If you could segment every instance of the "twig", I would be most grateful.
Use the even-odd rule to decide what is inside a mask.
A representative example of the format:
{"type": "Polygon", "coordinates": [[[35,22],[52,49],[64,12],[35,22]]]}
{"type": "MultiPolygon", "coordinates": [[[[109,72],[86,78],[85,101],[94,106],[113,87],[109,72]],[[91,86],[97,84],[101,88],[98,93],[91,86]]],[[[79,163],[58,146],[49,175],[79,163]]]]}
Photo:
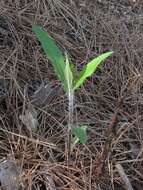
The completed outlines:
{"type": "Polygon", "coordinates": [[[129,180],[129,179],[124,171],[124,170],[121,164],[117,164],[115,165],[123,181],[126,186],[126,189],[129,190],[133,190],[133,188],[129,180]]]}
{"type": "Polygon", "coordinates": [[[123,103],[123,99],[121,99],[123,98],[119,99],[116,110],[115,111],[112,116],[111,120],[108,126],[106,132],[105,130],[105,135],[107,138],[104,145],[103,150],[99,156],[97,158],[97,178],[99,181],[101,177],[102,176],[100,175],[104,173],[103,169],[104,171],[105,162],[107,159],[110,152],[111,147],[114,137],[115,139],[116,130],[116,126],[118,122],[118,115],[119,111],[121,108],[123,103]]]}

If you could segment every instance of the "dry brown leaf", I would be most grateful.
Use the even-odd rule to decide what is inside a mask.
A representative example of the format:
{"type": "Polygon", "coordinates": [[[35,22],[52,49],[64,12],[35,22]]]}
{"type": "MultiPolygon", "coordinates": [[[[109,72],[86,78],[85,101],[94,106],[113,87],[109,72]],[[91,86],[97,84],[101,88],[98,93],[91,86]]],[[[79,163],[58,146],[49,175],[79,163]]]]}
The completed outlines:
{"type": "Polygon", "coordinates": [[[20,115],[19,117],[22,122],[27,128],[28,130],[32,131],[36,131],[38,126],[37,113],[35,109],[34,110],[33,106],[30,106],[30,108],[26,110],[24,115],[20,115]]]}
{"type": "Polygon", "coordinates": [[[4,189],[9,190],[18,190],[22,189],[22,185],[19,175],[18,169],[14,163],[12,161],[8,160],[3,160],[5,161],[0,162],[0,179],[1,185],[4,189]]]}

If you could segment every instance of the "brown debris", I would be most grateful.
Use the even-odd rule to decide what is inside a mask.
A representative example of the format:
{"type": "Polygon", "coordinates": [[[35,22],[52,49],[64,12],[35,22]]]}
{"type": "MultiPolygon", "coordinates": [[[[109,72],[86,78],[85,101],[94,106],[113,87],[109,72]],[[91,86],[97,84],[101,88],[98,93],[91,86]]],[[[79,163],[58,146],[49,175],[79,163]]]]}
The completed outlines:
{"type": "Polygon", "coordinates": [[[140,190],[143,183],[142,175],[143,175],[142,167],[143,161],[142,157],[143,125],[143,73],[142,57],[143,47],[143,5],[142,1],[92,0],[44,0],[40,1],[34,0],[2,0],[0,6],[0,96],[0,159],[6,158],[9,154],[13,156],[16,163],[20,168],[21,177],[26,189],[31,190],[41,189],[76,190],[96,190],[123,189],[124,187],[118,172],[115,168],[116,164],[121,164],[125,173],[130,180],[133,188],[140,190]],[[52,67],[43,52],[40,45],[32,32],[31,27],[32,23],[36,23],[42,26],[55,40],[60,48],[65,51],[70,55],[70,61],[74,64],[78,71],[91,59],[108,50],[114,50],[114,55],[100,65],[95,73],[76,93],[75,103],[76,103],[74,123],[91,125],[88,128],[88,141],[85,146],[79,145],[73,150],[69,167],[66,166],[65,154],[65,140],[66,136],[64,127],[67,125],[67,99],[56,77],[52,67]],[[29,129],[31,118],[28,105],[32,105],[36,113],[33,117],[38,124],[36,127],[37,131],[30,131],[29,129]],[[19,118],[20,114],[24,117],[22,122],[19,118]],[[29,93],[29,83],[33,91],[29,93]],[[121,98],[121,106],[116,105],[121,98]],[[38,82],[38,88],[33,85],[38,82]],[[48,172],[43,172],[46,166],[48,172]],[[47,85],[44,81],[48,81],[47,85]]]}

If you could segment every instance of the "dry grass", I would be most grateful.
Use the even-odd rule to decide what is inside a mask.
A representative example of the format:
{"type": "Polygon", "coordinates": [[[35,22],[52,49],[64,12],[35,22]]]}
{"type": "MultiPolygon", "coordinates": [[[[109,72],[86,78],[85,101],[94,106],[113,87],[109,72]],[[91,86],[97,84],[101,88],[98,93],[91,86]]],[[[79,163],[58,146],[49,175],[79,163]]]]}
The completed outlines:
{"type": "Polygon", "coordinates": [[[21,0],[2,0],[0,7],[0,74],[1,80],[5,79],[8,83],[7,91],[1,95],[0,120],[0,158],[11,158],[19,166],[22,179],[25,189],[74,190],[96,190],[125,189],[125,186],[115,166],[117,164],[121,164],[134,189],[141,190],[143,183],[143,126],[143,73],[142,57],[143,47],[143,24],[142,4],[139,0],[134,3],[130,1],[126,4],[114,1],[104,1],[107,3],[91,0],[87,1],[65,0],[21,0]],[[77,146],[72,155],[71,165],[68,168],[65,161],[64,139],[66,135],[64,127],[67,121],[67,114],[66,97],[61,90],[51,67],[43,53],[41,48],[31,30],[31,24],[34,22],[38,23],[54,38],[61,48],[66,49],[70,55],[78,70],[89,60],[101,53],[107,50],[114,50],[114,55],[103,64],[100,67],[96,73],[76,94],[76,111],[75,122],[88,124],[91,126],[88,130],[88,142],[86,146],[77,146]],[[50,96],[55,97],[43,105],[35,105],[38,115],[39,127],[37,133],[30,133],[22,123],[19,117],[31,103],[31,96],[36,89],[36,86],[43,81],[50,81],[53,87],[58,86],[56,93],[54,90],[50,96]],[[122,98],[122,103],[118,108],[118,101],[122,98]],[[115,115],[116,122],[113,121],[115,115]]]}

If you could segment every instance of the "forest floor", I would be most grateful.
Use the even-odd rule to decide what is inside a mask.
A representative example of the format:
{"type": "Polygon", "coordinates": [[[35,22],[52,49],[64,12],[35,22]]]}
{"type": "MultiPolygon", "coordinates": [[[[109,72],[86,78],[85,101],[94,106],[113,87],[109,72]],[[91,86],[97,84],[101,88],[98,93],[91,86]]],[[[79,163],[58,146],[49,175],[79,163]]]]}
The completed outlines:
{"type": "Polygon", "coordinates": [[[32,190],[127,190],[142,190],[143,182],[143,2],[139,0],[43,0],[1,0],[0,7],[0,181],[1,189],[6,190],[17,190],[21,189],[32,190]],[[88,134],[88,140],[86,145],[77,145],[72,152],[70,163],[71,164],[67,165],[65,148],[67,117],[68,113],[67,104],[67,99],[49,61],[44,54],[41,47],[32,31],[31,27],[34,22],[43,27],[43,29],[49,33],[63,51],[67,51],[71,60],[75,65],[78,71],[90,60],[104,52],[111,50],[115,53],[97,68],[97,72],[90,78],[86,82],[76,93],[74,122],[76,123],[89,125],[87,132],[88,134]],[[33,131],[32,126],[37,127],[37,130],[33,131]]]}

